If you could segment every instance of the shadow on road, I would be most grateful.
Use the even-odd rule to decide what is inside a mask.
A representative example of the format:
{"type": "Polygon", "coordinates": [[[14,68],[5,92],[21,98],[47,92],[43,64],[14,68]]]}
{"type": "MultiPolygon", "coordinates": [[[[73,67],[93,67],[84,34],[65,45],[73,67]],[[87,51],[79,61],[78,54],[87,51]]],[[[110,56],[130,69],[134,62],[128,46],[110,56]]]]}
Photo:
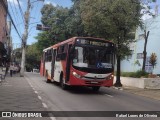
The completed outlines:
{"type": "MultiPolygon", "coordinates": [[[[115,92],[111,91],[112,88],[103,87],[99,89],[101,90],[97,91],[93,91],[92,87],[80,86],[68,86],[66,90],[62,90],[73,94],[91,95],[98,95],[111,94],[109,95],[113,94],[117,94],[115,92]]],[[[60,84],[61,83],[53,82],[52,83],[48,83],[55,86],[61,89],[62,91],[60,84]]]]}

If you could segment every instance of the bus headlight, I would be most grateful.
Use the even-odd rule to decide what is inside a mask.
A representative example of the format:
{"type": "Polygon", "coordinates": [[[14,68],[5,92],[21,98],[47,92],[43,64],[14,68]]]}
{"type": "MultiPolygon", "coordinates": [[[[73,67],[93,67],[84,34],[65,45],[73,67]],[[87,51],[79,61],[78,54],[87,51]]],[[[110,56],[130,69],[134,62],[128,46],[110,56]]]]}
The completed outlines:
{"type": "Polygon", "coordinates": [[[114,78],[114,75],[113,74],[107,77],[106,76],[106,80],[110,80],[114,78]]]}
{"type": "Polygon", "coordinates": [[[76,72],[72,72],[73,75],[78,78],[81,78],[81,75],[77,74],[76,72]]]}

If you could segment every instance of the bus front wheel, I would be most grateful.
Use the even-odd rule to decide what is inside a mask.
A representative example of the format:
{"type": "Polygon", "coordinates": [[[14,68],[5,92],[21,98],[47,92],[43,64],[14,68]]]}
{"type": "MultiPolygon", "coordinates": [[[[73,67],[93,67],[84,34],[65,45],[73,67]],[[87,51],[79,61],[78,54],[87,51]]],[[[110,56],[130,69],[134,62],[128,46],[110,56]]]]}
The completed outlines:
{"type": "Polygon", "coordinates": [[[92,86],[93,91],[99,91],[100,87],[101,86],[92,86]]]}

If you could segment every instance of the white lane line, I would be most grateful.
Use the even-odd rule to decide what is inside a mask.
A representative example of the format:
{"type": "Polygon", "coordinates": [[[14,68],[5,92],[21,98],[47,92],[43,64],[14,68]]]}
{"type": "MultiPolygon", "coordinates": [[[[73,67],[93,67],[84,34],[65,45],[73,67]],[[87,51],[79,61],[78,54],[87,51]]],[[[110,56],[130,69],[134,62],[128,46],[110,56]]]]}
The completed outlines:
{"type": "Polygon", "coordinates": [[[34,87],[30,84],[30,85],[32,88],[34,87]]]}
{"type": "Polygon", "coordinates": [[[113,97],[114,96],[107,94],[103,94],[109,97],[113,97]]]}
{"type": "Polygon", "coordinates": [[[38,96],[39,99],[42,100],[41,96],[38,96]]]}
{"type": "MultiPolygon", "coordinates": [[[[29,84],[32,88],[37,95],[38,93],[32,85],[28,80],[27,78],[27,80],[29,84]]],[[[45,103],[42,102],[43,107],[45,108],[49,108],[48,107],[45,103]]],[[[54,117],[50,117],[51,120],[58,120],[54,117]]],[[[38,95],[38,98],[42,101],[42,100],[41,96],[38,95]]]]}
{"type": "Polygon", "coordinates": [[[50,117],[51,120],[56,120],[56,118],[54,117],[50,117]]]}
{"type": "Polygon", "coordinates": [[[123,90],[123,88],[121,87],[113,87],[114,89],[119,90],[123,90]]]}
{"type": "Polygon", "coordinates": [[[44,103],[42,101],[42,104],[44,108],[48,108],[48,106],[44,103]]]}
{"type": "Polygon", "coordinates": [[[37,91],[33,91],[37,94],[39,93],[37,91]]]}

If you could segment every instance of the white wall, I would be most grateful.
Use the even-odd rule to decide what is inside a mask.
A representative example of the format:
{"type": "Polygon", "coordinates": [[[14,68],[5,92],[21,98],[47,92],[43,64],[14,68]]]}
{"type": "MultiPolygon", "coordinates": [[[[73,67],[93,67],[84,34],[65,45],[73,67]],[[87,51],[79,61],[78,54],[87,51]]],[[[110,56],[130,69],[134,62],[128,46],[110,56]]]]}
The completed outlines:
{"type": "MultiPolygon", "coordinates": [[[[146,20],[144,25],[145,25],[148,31],[150,31],[149,38],[148,36],[147,51],[147,55],[148,57],[152,54],[150,53],[156,53],[157,57],[157,64],[154,70],[153,71],[154,74],[160,74],[160,15],[156,17],[151,19],[146,20]]],[[[131,49],[133,50],[133,54],[131,58],[127,61],[128,60],[123,60],[121,64],[121,71],[126,72],[133,72],[141,69],[142,68],[143,60],[144,59],[137,59],[137,53],[143,53],[144,45],[144,39],[141,37],[138,36],[144,32],[138,28],[136,32],[135,38],[137,42],[132,44],[133,47],[131,49]],[[138,60],[141,66],[136,65],[135,62],[136,61],[138,60]]]]}

